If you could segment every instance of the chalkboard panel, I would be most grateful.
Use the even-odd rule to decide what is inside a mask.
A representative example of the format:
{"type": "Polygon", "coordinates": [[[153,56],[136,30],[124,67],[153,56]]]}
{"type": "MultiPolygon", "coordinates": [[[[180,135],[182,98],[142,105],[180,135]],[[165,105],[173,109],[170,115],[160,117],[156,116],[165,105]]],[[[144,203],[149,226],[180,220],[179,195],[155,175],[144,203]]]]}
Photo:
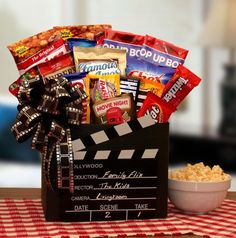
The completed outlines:
{"type": "MultiPolygon", "coordinates": [[[[168,149],[169,134],[168,129],[170,125],[166,124],[157,124],[142,128],[132,130],[132,132],[119,136],[114,136],[110,139],[101,143],[91,145],[79,151],[74,153],[74,159],[73,163],[74,173],[74,192],[73,194],[67,189],[56,189],[58,177],[56,159],[53,159],[51,166],[51,180],[55,190],[51,192],[42,179],[42,198],[45,216],[48,221],[90,221],[113,220],[164,218],[167,214],[168,159],[169,147],[168,149]]],[[[72,138],[74,142],[80,138],[84,138],[96,132],[103,130],[111,132],[114,128],[85,125],[83,125],[78,129],[72,129],[72,138]]],[[[61,164],[61,176],[68,177],[67,170],[68,164],[61,164]]],[[[65,188],[67,185],[65,180],[65,188]]]]}

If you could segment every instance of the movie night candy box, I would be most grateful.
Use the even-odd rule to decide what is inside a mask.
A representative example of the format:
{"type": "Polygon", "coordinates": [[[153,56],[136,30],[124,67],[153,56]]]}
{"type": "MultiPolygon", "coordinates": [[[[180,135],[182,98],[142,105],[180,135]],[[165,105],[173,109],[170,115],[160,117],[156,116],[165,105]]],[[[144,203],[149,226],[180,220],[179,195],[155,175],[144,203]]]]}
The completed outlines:
{"type": "Polygon", "coordinates": [[[110,25],[83,25],[75,26],[55,27],[49,30],[27,38],[8,46],[15,60],[19,73],[19,78],[9,86],[9,90],[19,101],[17,118],[11,129],[18,142],[23,142],[31,137],[32,143],[32,149],[36,149],[41,153],[42,161],[42,203],[47,221],[94,221],[163,218],[167,217],[167,204],[169,136],[169,127],[168,120],[191,90],[200,83],[200,79],[183,65],[188,51],[169,43],[148,35],[142,35],[112,30],[110,25]]]}

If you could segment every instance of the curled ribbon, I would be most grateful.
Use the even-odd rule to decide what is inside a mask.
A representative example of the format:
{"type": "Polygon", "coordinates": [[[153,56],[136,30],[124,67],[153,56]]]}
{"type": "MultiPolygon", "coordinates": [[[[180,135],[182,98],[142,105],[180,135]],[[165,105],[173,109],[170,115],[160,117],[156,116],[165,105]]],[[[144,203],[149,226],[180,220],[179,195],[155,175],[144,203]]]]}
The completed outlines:
{"type": "MultiPolygon", "coordinates": [[[[71,138],[70,125],[80,125],[83,111],[82,101],[87,97],[86,93],[81,89],[79,85],[71,85],[65,77],[61,77],[51,80],[44,84],[42,78],[38,76],[29,80],[22,81],[17,97],[19,101],[18,109],[19,113],[17,114],[16,121],[11,129],[18,142],[23,142],[32,136],[32,149],[35,149],[42,153],[43,173],[47,186],[53,189],[50,179],[50,165],[55,149],[57,160],[60,160],[63,155],[61,153],[60,147],[65,148],[62,150],[67,151],[68,162],[70,162],[68,179],[70,192],[74,192],[73,160],[71,138]]],[[[62,184],[58,183],[58,188],[63,187],[62,184]]]]}

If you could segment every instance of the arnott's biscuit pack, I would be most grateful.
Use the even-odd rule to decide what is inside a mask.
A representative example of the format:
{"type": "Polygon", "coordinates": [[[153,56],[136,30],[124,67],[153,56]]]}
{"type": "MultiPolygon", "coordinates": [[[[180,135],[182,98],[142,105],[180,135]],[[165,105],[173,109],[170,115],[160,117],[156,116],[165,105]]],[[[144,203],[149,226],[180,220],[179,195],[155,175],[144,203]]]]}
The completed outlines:
{"type": "MultiPolygon", "coordinates": [[[[159,102],[161,115],[168,111],[167,116],[160,116],[158,122],[167,122],[171,114],[192,89],[199,84],[200,79],[183,66],[185,60],[188,54],[188,50],[149,35],[140,35],[133,33],[113,30],[110,25],[102,25],[58,26],[46,31],[24,39],[8,46],[16,62],[20,75],[19,79],[12,84],[9,89],[16,97],[23,81],[32,80],[37,76],[42,78],[45,83],[58,77],[65,77],[72,83],[74,83],[74,73],[85,75],[79,81],[83,81],[84,89],[87,95],[86,104],[83,104],[86,112],[86,120],[82,119],[82,123],[100,123],[104,124],[109,122],[109,120],[89,120],[98,114],[94,109],[98,105],[103,104],[107,100],[110,102],[123,99],[123,94],[133,95],[134,106],[135,110],[130,110],[134,114],[127,117],[131,119],[138,116],[142,116],[149,113],[150,107],[155,100],[159,102]],[[163,109],[168,105],[168,110],[163,109]]],[[[121,122],[125,120],[116,120],[121,122]]],[[[118,116],[118,109],[112,111],[117,111],[118,116]]]]}

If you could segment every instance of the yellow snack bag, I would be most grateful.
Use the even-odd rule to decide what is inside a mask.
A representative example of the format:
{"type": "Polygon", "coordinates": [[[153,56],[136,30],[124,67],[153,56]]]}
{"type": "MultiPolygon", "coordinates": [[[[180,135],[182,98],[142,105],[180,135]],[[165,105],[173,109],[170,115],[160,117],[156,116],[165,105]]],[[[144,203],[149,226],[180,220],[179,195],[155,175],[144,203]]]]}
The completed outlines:
{"type": "Polygon", "coordinates": [[[140,91],[150,91],[152,92],[156,95],[160,97],[161,97],[162,94],[164,89],[165,85],[160,82],[153,81],[148,79],[142,78],[140,78],[140,91]]]}

